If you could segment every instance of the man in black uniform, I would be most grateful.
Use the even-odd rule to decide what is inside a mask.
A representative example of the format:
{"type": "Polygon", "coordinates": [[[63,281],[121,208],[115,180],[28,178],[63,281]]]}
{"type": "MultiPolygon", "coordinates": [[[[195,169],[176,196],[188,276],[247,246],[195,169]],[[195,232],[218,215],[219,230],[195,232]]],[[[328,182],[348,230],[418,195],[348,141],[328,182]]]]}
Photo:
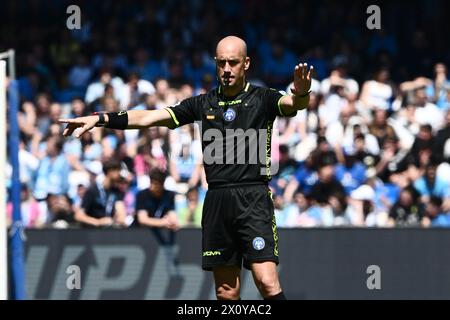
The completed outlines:
{"type": "Polygon", "coordinates": [[[267,183],[270,179],[270,147],[272,126],[276,116],[294,116],[298,110],[304,109],[308,105],[312,66],[309,70],[306,64],[300,64],[294,67],[294,88],[291,95],[284,95],[274,90],[253,86],[248,83],[245,76],[250,64],[245,42],[238,37],[230,36],[219,41],[216,51],[216,68],[220,86],[205,94],[189,98],[174,106],[159,110],[151,111],[146,110],[101,114],[73,119],[61,119],[60,123],[69,123],[63,134],[70,135],[75,131],[77,138],[95,126],[104,126],[117,129],[131,129],[158,126],[173,128],[197,121],[201,122],[202,142],[205,169],[209,189],[205,199],[202,222],[203,242],[203,268],[214,272],[217,299],[240,299],[240,272],[242,264],[252,272],[257,287],[264,298],[281,300],[285,298],[279,282],[276,266],[278,262],[278,247],[273,205],[267,183]],[[254,161],[257,152],[264,152],[264,161],[254,161]]]}

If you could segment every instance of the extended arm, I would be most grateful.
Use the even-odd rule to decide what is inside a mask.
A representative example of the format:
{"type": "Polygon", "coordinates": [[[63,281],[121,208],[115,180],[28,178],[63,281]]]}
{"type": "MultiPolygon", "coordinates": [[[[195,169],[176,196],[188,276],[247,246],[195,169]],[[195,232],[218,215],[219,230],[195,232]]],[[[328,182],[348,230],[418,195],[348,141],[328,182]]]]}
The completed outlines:
{"type": "MultiPolygon", "coordinates": [[[[158,110],[133,110],[126,112],[127,118],[127,124],[126,129],[135,129],[146,128],[156,126],[165,126],[170,128],[174,128],[174,123],[168,109],[162,109],[158,110]]],[[[71,119],[59,119],[58,122],[68,124],[63,133],[64,136],[70,136],[78,128],[80,128],[75,137],[79,137],[83,134],[97,125],[100,119],[99,114],[71,119]]],[[[104,113],[105,121],[105,126],[108,127],[110,120],[108,114],[104,113]]],[[[124,113],[118,113],[118,116],[125,116],[124,113]]]]}

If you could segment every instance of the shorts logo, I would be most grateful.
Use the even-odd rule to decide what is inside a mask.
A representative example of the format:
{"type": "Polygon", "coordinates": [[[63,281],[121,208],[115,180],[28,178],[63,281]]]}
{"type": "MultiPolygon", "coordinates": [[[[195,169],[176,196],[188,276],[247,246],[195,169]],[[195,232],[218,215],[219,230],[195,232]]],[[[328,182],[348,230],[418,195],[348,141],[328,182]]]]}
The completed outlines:
{"type": "Polygon", "coordinates": [[[235,119],[236,115],[236,111],[234,109],[230,108],[224,113],[224,119],[229,122],[233,121],[235,119]]]}
{"type": "Polygon", "coordinates": [[[265,246],[265,242],[263,238],[261,237],[255,237],[253,240],[252,245],[253,243],[253,248],[256,250],[262,250],[265,246]]]}
{"type": "Polygon", "coordinates": [[[206,256],[216,256],[221,255],[221,252],[216,250],[217,251],[204,251],[203,254],[204,258],[206,256]]]}

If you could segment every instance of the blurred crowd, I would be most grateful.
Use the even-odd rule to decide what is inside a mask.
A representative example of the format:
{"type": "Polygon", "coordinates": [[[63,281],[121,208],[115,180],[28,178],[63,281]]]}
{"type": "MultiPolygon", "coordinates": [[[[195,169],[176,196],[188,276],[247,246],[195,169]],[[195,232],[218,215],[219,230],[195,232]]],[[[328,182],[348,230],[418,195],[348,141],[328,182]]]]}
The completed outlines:
{"type": "MultiPolygon", "coordinates": [[[[112,226],[121,227],[143,225],[174,230],[186,226],[200,226],[202,205],[207,186],[202,164],[200,135],[195,124],[172,130],[165,128],[123,131],[95,128],[79,139],[62,137],[63,127],[56,122],[59,118],[83,116],[96,111],[111,112],[136,109],[160,109],[216,87],[214,52],[216,41],[226,34],[241,35],[247,42],[252,63],[248,77],[251,83],[290,92],[293,66],[302,60],[314,65],[315,71],[309,107],[294,117],[276,119],[271,161],[278,169],[270,182],[279,227],[352,226],[381,227],[450,226],[450,84],[447,67],[450,62],[449,43],[442,40],[449,28],[443,15],[448,4],[442,1],[402,4],[386,4],[382,9],[382,30],[367,30],[364,1],[349,7],[328,0],[305,4],[288,1],[190,1],[138,1],[131,3],[107,1],[81,2],[82,28],[76,31],[65,28],[67,2],[6,1],[0,16],[2,20],[0,51],[13,46],[17,51],[17,70],[21,101],[18,117],[21,135],[19,155],[23,222],[26,227],[112,226]],[[399,11],[408,23],[397,25],[399,11]],[[16,23],[20,14],[23,24],[16,23]]],[[[11,178],[10,163],[5,168],[11,178]]],[[[9,202],[8,211],[11,217],[12,206],[9,202]]]]}

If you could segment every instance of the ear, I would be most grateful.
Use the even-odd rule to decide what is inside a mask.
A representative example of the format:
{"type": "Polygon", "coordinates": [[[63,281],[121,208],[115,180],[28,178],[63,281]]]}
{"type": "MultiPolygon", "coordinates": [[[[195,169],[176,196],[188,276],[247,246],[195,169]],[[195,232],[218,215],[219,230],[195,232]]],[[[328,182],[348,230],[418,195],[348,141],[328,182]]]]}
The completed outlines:
{"type": "Polygon", "coordinates": [[[245,59],[244,66],[244,70],[247,71],[249,69],[250,65],[250,57],[246,57],[245,59]]]}

